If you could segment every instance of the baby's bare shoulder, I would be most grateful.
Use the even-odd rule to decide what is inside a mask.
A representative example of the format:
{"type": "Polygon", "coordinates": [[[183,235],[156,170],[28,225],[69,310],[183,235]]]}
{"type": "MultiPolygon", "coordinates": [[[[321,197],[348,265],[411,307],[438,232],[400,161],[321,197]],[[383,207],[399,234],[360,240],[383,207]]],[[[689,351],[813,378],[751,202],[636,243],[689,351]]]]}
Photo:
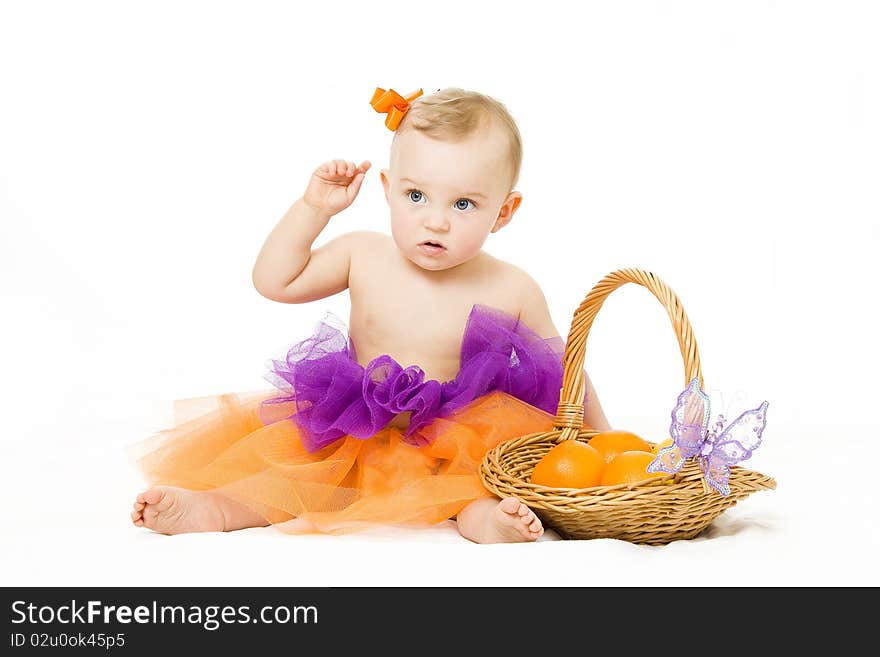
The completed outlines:
{"type": "Polygon", "coordinates": [[[519,318],[528,326],[544,337],[553,337],[559,335],[550,315],[547,299],[539,283],[525,270],[521,267],[511,263],[496,259],[499,273],[498,278],[509,289],[516,291],[515,303],[519,318]]]}
{"type": "Polygon", "coordinates": [[[359,260],[363,260],[365,256],[375,255],[378,250],[389,248],[392,244],[392,240],[391,236],[376,231],[364,230],[357,230],[346,233],[346,238],[351,246],[353,259],[359,260]]]}
{"type": "Polygon", "coordinates": [[[527,297],[542,293],[539,285],[535,279],[525,270],[521,267],[512,263],[490,256],[490,265],[493,269],[492,278],[498,281],[506,287],[512,287],[521,291],[523,296],[527,297]]]}
{"type": "Polygon", "coordinates": [[[387,244],[392,238],[388,235],[377,231],[365,230],[356,230],[345,234],[353,243],[359,245],[368,245],[387,244]]]}

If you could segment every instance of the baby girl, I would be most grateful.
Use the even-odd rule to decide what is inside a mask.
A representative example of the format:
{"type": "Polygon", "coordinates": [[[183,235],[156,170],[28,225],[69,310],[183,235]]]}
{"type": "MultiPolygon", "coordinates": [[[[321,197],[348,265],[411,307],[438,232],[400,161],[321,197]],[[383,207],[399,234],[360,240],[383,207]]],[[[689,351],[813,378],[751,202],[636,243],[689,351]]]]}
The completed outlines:
{"type": "MultiPolygon", "coordinates": [[[[540,287],[524,270],[481,250],[489,235],[509,225],[523,198],[516,190],[522,151],[519,129],[503,104],[482,94],[453,88],[412,100],[394,134],[388,167],[379,174],[390,211],[390,234],[361,230],[345,233],[314,250],[311,246],[330,220],[353,203],[372,165],[336,159],[317,166],[304,192],[269,234],[253,268],[253,282],[260,295],[281,303],[303,304],[349,290],[351,306],[348,330],[326,323],[274,364],[270,380],[289,394],[223,395],[212,399],[216,408],[188,420],[150,440],[139,463],[152,486],[137,496],[131,516],[133,523],[166,534],[203,531],[225,531],[271,524],[288,532],[343,532],[378,523],[418,526],[454,519],[461,535],[477,543],[535,541],[545,531],[536,515],[517,498],[497,499],[482,487],[477,471],[483,454],[501,441],[552,428],[561,383],[563,343],[540,287]]],[[[584,424],[599,430],[610,429],[588,377],[584,424]]]]}

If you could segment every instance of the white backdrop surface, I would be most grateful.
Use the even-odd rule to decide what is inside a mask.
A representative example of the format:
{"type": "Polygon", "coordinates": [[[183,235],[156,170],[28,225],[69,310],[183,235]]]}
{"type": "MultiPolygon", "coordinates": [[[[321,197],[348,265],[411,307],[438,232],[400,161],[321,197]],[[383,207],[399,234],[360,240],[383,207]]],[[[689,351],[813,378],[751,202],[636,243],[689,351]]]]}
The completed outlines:
{"type": "MultiPolygon", "coordinates": [[[[565,3],[503,2],[378,3],[56,2],[0,3],[0,248],[2,433],[0,579],[5,585],[100,584],[423,585],[880,585],[876,399],[880,151],[880,12],[871,2],[766,2],[565,3]],[[166,426],[172,399],[266,388],[264,361],[308,334],[326,311],[348,317],[348,293],[297,306],[270,302],[252,288],[250,270],[262,242],[321,162],[336,157],[374,163],[356,203],[333,220],[315,246],[353,228],[391,232],[377,171],[387,165],[391,134],[367,104],[376,86],[405,91],[456,86],[482,91],[506,103],[523,133],[522,205],[511,224],[488,240],[484,249],[529,271],[545,291],[555,324],[565,337],[575,308],[600,277],[623,266],[653,270],[678,293],[694,327],[706,383],[732,412],[770,401],[764,443],[746,465],[776,477],[779,489],[756,494],[724,513],[702,537],[657,548],[612,541],[542,541],[532,545],[476,546],[459,537],[451,523],[426,531],[386,530],[362,535],[290,537],[267,527],[234,533],[166,537],[131,526],[127,514],[141,484],[124,447],[166,426]]],[[[669,410],[683,384],[681,357],[665,311],[644,289],[628,285],[608,297],[589,336],[586,364],[611,423],[659,441],[668,428],[669,410]]]]}

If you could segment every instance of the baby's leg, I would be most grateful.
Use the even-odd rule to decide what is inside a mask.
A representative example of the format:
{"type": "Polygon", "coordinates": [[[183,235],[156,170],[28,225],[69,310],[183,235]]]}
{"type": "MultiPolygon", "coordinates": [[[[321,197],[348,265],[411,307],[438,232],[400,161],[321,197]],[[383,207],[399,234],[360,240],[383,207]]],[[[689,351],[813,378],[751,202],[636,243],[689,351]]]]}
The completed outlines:
{"type": "Polygon", "coordinates": [[[456,517],[459,533],[475,543],[495,543],[536,541],[545,531],[540,521],[526,505],[516,498],[510,497],[500,500],[496,497],[485,497],[474,501],[464,508],[456,517]]]}
{"type": "Polygon", "coordinates": [[[131,519],[136,526],[143,526],[163,534],[175,534],[192,532],[229,531],[251,527],[265,526],[270,523],[247,507],[218,493],[210,491],[196,491],[166,486],[156,486],[139,494],[134,504],[131,519]]]}

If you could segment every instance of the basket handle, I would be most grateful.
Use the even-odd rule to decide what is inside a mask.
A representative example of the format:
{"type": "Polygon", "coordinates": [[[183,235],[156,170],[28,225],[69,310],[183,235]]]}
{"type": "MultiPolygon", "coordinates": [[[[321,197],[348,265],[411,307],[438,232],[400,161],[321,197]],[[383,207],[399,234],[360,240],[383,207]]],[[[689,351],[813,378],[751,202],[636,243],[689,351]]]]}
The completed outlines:
{"type": "Polygon", "coordinates": [[[702,387],[703,383],[698,350],[691,325],[678,297],[661,279],[652,272],[636,269],[620,269],[607,275],[594,286],[574,314],[563,357],[563,381],[555,423],[555,429],[563,429],[561,439],[575,438],[583,424],[583,404],[585,389],[584,373],[585,349],[588,334],[596,315],[609,294],[626,283],[636,283],[649,289],[665,307],[676,332],[684,364],[686,387],[695,376],[702,387]]]}

